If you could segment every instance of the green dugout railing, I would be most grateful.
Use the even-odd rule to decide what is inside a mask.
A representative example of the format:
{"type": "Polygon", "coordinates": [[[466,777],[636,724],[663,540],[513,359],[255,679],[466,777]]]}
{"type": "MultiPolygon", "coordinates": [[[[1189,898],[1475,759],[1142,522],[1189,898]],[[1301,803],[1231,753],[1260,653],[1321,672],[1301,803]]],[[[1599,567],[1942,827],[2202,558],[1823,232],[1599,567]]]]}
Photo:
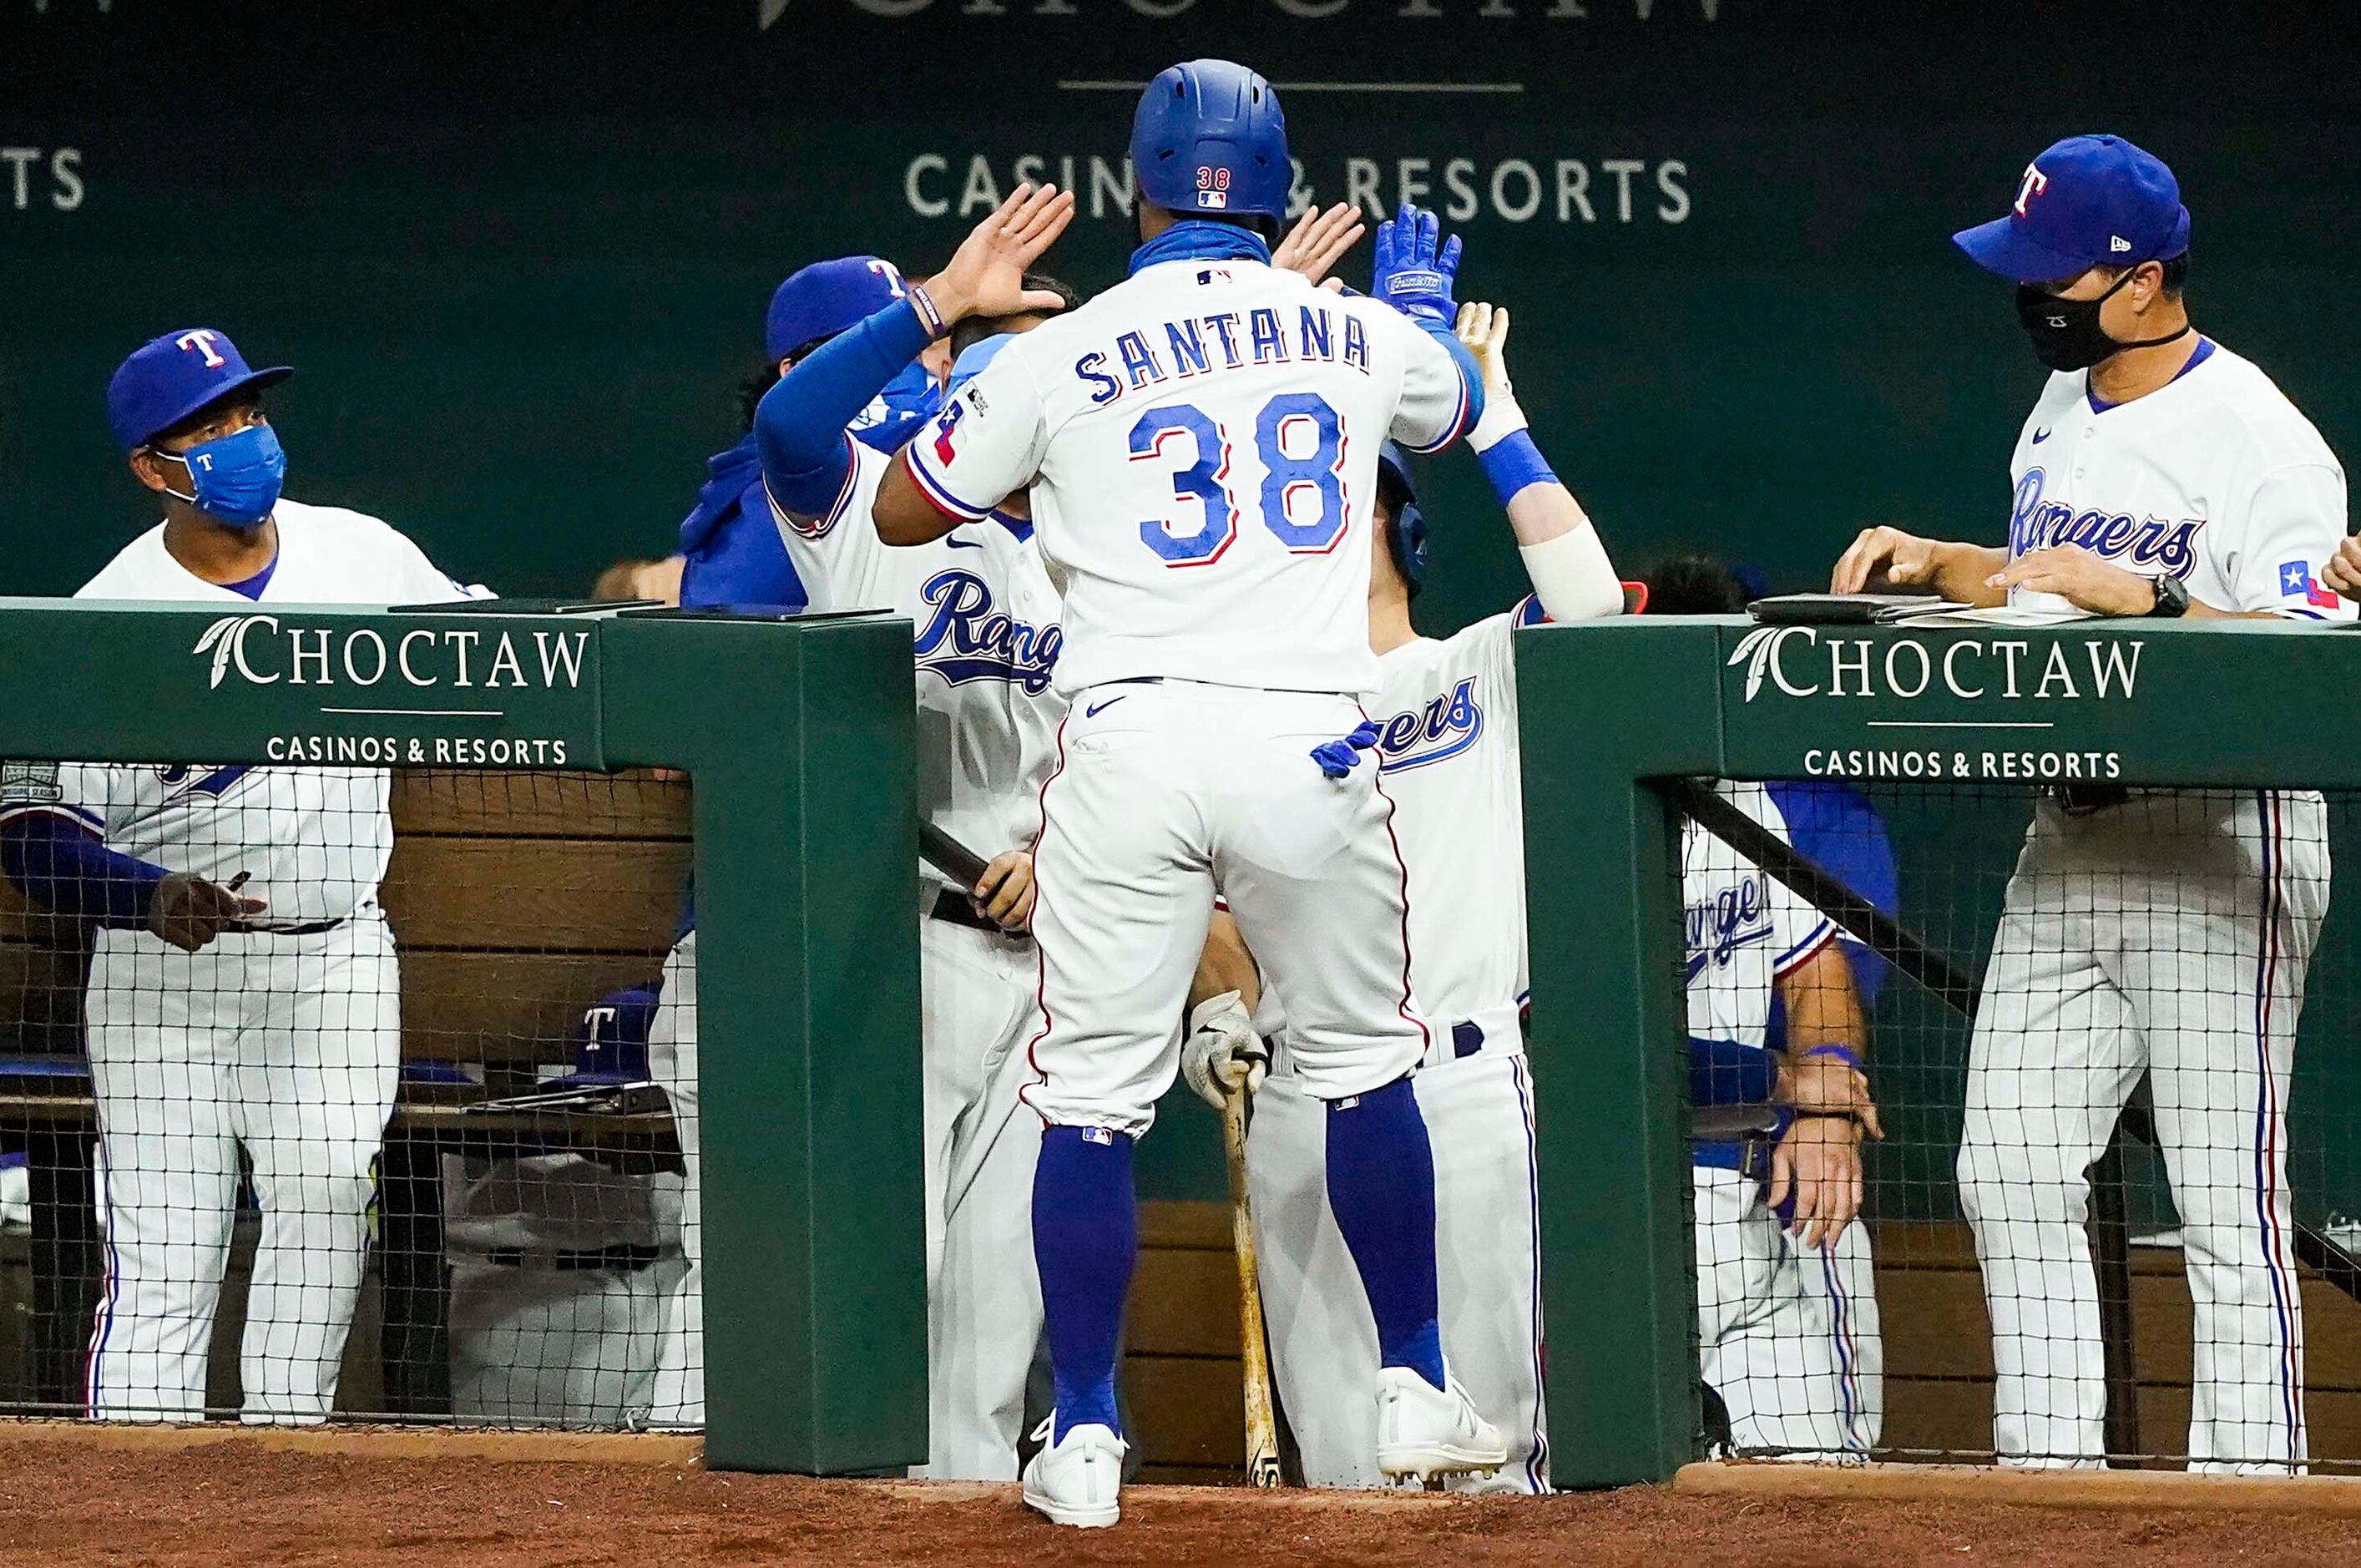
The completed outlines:
{"type": "Polygon", "coordinates": [[[640,611],[559,613],[513,601],[409,611],[258,605],[243,612],[9,598],[0,601],[0,758],[123,762],[325,762],[450,767],[609,769],[664,764],[694,778],[704,1187],[708,1463],[719,1468],[835,1474],[897,1468],[926,1457],[926,1373],[912,676],[907,622],[877,616],[754,620],[640,611]]]}

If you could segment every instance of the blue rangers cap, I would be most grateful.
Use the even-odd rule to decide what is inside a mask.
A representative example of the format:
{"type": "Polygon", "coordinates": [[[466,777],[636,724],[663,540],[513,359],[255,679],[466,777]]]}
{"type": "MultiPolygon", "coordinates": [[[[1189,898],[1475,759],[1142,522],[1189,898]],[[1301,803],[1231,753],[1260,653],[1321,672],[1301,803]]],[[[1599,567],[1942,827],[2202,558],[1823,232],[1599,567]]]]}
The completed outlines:
{"type": "Polygon", "coordinates": [[[112,374],[106,394],[109,422],[117,443],[127,455],[203,408],[242,390],[258,390],[292,376],[292,367],[280,366],[253,370],[226,334],[210,327],[197,327],[158,335],[132,353],[112,374]]]}
{"type": "Polygon", "coordinates": [[[1140,192],[1154,203],[1181,215],[1206,213],[1284,219],[1290,205],[1292,174],[1283,115],[1276,93],[1261,75],[1229,60],[1199,60],[1170,67],[1149,82],[1136,111],[1130,154],[1140,192]]]}
{"type": "Polygon", "coordinates": [[[2177,180],[2164,162],[2127,140],[2110,135],[2084,135],[2059,140],[2025,168],[2008,214],[1954,235],[1955,243],[1980,267],[2023,285],[2072,278],[2099,263],[2125,266],[2179,257],[2188,250],[2191,218],[2180,201],[2177,180]]]}
{"type": "Polygon", "coordinates": [[[765,319],[765,349],[772,360],[783,358],[807,345],[845,331],[907,292],[901,272],[893,263],[876,256],[854,255],[808,265],[789,276],[774,292],[765,319]]]}

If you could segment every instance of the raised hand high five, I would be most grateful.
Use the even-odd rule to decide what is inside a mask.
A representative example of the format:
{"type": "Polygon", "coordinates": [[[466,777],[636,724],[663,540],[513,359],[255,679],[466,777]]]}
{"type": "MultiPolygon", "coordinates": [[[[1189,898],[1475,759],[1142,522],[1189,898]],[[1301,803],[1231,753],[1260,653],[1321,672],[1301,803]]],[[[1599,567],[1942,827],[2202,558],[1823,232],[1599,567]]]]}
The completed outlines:
{"type": "Polygon", "coordinates": [[[970,233],[948,263],[923,286],[944,325],[969,316],[1000,316],[1028,311],[1058,311],[1065,302],[1056,294],[1023,289],[1023,274],[1062,233],[1073,216],[1073,196],[1053,185],[1035,186],[1021,185],[970,233]]]}
{"type": "Polygon", "coordinates": [[[1329,277],[1330,270],[1367,230],[1356,206],[1337,203],[1323,211],[1315,207],[1306,211],[1272,253],[1273,267],[1297,272],[1310,281],[1334,290],[1342,288],[1341,281],[1329,277]]]}
{"type": "Polygon", "coordinates": [[[1437,214],[1404,203],[1395,217],[1379,225],[1375,243],[1373,293],[1404,313],[1449,329],[1455,311],[1454,290],[1461,255],[1461,239],[1455,235],[1441,240],[1437,214]]]}

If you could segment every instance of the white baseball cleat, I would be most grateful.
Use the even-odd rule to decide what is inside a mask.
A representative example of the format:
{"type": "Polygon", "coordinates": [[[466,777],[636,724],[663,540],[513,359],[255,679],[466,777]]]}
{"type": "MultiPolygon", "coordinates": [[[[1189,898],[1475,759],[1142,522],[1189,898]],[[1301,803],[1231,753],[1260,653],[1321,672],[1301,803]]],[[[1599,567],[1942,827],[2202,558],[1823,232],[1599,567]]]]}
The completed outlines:
{"type": "Polygon", "coordinates": [[[1415,1370],[1388,1366],[1379,1371],[1378,1388],[1378,1456],[1379,1470],[1389,1477],[1413,1476],[1423,1482],[1438,1475],[1492,1472],[1506,1463],[1509,1450],[1501,1432],[1480,1416],[1463,1386],[1446,1372],[1446,1388],[1438,1390],[1415,1370]]]}
{"type": "Polygon", "coordinates": [[[1022,1483],[1023,1501],[1055,1524],[1084,1528],[1105,1528],[1118,1522],[1122,1464],[1127,1445],[1106,1424],[1078,1424],[1060,1441],[1050,1441],[1056,1422],[1054,1412],[1033,1434],[1045,1444],[1025,1467],[1022,1483]]]}

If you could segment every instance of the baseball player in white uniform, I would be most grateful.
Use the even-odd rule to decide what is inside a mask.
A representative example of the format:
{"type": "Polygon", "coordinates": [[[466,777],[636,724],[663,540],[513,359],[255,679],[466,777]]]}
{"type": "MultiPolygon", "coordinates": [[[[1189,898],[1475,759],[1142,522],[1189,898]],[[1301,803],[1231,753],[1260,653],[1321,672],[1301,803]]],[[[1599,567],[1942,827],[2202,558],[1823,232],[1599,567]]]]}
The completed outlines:
{"type": "MultiPolygon", "coordinates": [[[[2306,1459],[2301,1309],[2290,1234],[2285,1106],[2306,968],[2329,898],[2324,803],[2312,792],[2202,793],[2070,788],[2040,803],[2008,893],[1975,1030],[1960,1180],[1982,1260],[1997,1368],[1995,1442],[2005,1462],[2092,1465],[2102,1462],[2104,1392],[2096,1291],[2084,1232],[2088,1166],[2108,1145],[2120,1108],[2143,1074],[2149,1080],[2197,1314],[2190,1459],[2196,1469],[2289,1473],[2306,1459]]],[[[2116,137],[2073,137],[2026,166],[2007,215],[1956,236],[1971,259],[2018,284],[2018,313],[2050,376],[2022,431],[2013,458],[2014,499],[2005,550],[1869,530],[1838,563],[1837,592],[1883,583],[1929,586],[1969,602],[2068,606],[2102,615],[2346,619],[2353,611],[2321,578],[2345,535],[2345,475],[2315,429],[2257,367],[2193,330],[2183,297],[2191,220],[2168,168],[2116,137]]]]}
{"type": "MultiPolygon", "coordinates": [[[[1867,1229],[1854,1221],[1862,1197],[1858,1139],[1877,1123],[1861,1069],[1867,1031],[1852,972],[1834,926],[1797,894],[1692,821],[1684,821],[1682,841],[1688,1021],[1694,1102],[1777,1099],[1786,1108],[1776,1142],[1700,1149],[1692,1163],[1701,1376],[1721,1398],[1739,1454],[1858,1463],[1877,1443],[1882,1418],[1882,1356],[1867,1229]],[[1769,1093],[1698,1092],[1699,1079],[1748,1072],[1747,1057],[1769,1093]],[[1774,997],[1785,1006],[1785,1050],[1766,1051],[1774,997]]],[[[1789,829],[1771,792],[1758,784],[1720,784],[1719,792],[1759,824],[1785,839],[1789,829]]]]}
{"type": "MultiPolygon", "coordinates": [[[[1367,542],[1378,447],[1389,435],[1425,451],[1449,444],[1481,411],[1479,376],[1449,326],[1455,247],[1438,250],[1430,217],[1380,260],[1374,299],[1335,297],[1270,264],[1267,236],[1288,212],[1290,166],[1276,95],[1259,76],[1225,61],[1195,61],[1162,72],[1143,95],[1132,138],[1143,240],[1126,281],[1008,344],[888,469],[871,510],[883,538],[909,545],[942,537],[1027,484],[1039,543],[1066,596],[1056,685],[1073,701],[1044,798],[1034,916],[1045,1025],[1031,1045],[1027,1102],[1046,1121],[1032,1210],[1057,1406],[1023,1481],[1026,1502],[1059,1523],[1115,1523],[1123,1443],[1113,1393],[1118,1328],[1137,1245],[1130,1154],[1178,1069],[1180,1022],[1218,887],[1290,1009],[1290,1058],[1327,1114],[1330,1197],[1372,1301],[1383,1365],[1375,1387],[1379,1468],[1402,1475],[1497,1468],[1507,1446],[1446,1373],[1437,1323],[1433,1157],[1407,1075],[1427,1050],[1428,1027],[1411,1003],[1403,880],[1375,768],[1356,765],[1376,735],[1358,699],[1378,685],[1367,632],[1367,542]]],[[[912,301],[943,321],[990,310],[957,260],[912,301]]],[[[1016,242],[1071,212],[1070,196],[1035,191],[1007,221],[1016,242]]]]}
{"type": "MultiPolygon", "coordinates": [[[[914,623],[919,718],[918,806],[922,815],[961,844],[994,856],[976,887],[955,886],[930,870],[922,883],[921,958],[930,1367],[930,1457],[923,1474],[937,1479],[1015,1480],[1027,1377],[1040,1338],[1042,1313],[1037,1277],[1008,1263],[1027,1244],[1038,1125],[1022,1113],[1017,1091],[1029,1075],[1023,1047],[1037,1030],[1038,965],[1026,929],[1032,905],[1031,848],[1066,699],[1051,686],[1061,641],[1059,600],[1023,520],[1021,493],[1002,510],[915,549],[889,547],[870,521],[870,506],[899,442],[873,431],[854,440],[846,426],[923,349],[929,330],[890,270],[851,258],[796,275],[889,279],[884,299],[859,298],[850,328],[797,363],[763,401],[754,433],[781,537],[816,609],[886,609],[914,623]]],[[[958,323],[953,387],[962,385],[1007,344],[1071,302],[1062,286],[1028,277],[1018,311],[958,323]]]]}
{"type": "MultiPolygon", "coordinates": [[[[1842,1214],[1857,1157],[1842,1146],[1877,1122],[1862,1067],[1865,1015],[1888,969],[1883,960],[1821,918],[1810,905],[1692,822],[1684,822],[1683,841],[1691,1105],[1779,1107],[1766,1134],[1697,1135],[1691,1144],[1701,1363],[1728,1429],[1707,1428],[1735,1452],[1758,1456],[1855,1462],[1876,1449],[1883,1433],[1883,1353],[1870,1236],[1864,1223],[1811,1227],[1796,1178],[1803,1161],[1836,1166],[1832,1212],[1842,1214]],[[1794,1115],[1800,1093],[1806,1107],[1852,1112],[1860,1125],[1828,1128],[1794,1115]]],[[[1763,827],[1889,915],[1899,898],[1890,844],[1872,806],[1845,785],[1811,781],[1725,785],[1723,793],[1763,827]]],[[[1659,563],[1641,575],[1649,613],[1738,614],[1750,596],[1726,565],[1692,555],[1659,563]]]]}
{"type": "MultiPolygon", "coordinates": [[[[207,1352],[245,1155],[262,1216],[240,1361],[247,1420],[315,1423],[328,1415],[368,1246],[365,1216],[401,1054],[396,958],[376,893],[392,844],[388,773],[373,768],[16,763],[0,790],[0,863],[31,897],[98,922],[86,1006],[87,1042],[100,1115],[99,1159],[107,1270],[86,1372],[89,1413],[112,1420],[202,1420],[207,1352]]],[[[431,602],[467,597],[407,539],[374,517],[283,499],[284,455],[260,408],[260,390],[291,372],[250,369],[225,334],[200,327],[154,339],[125,360],[109,385],[109,416],[135,476],[163,502],[165,520],[125,548],[76,597],[217,604],[235,612],[280,604],[431,602]]]]}
{"type": "MultiPolygon", "coordinates": [[[[1569,621],[1620,612],[1622,589],[1587,517],[1539,455],[1504,367],[1508,313],[1473,302],[1462,308],[1458,330],[1485,372],[1485,412],[1468,439],[1502,499],[1539,596],[1442,641],[1418,635],[1410,610],[1425,574],[1428,532],[1404,456],[1391,447],[1380,457],[1367,607],[1368,643],[1379,661],[1376,751],[1409,884],[1412,991],[1433,1028],[1412,1085],[1434,1149],[1442,1343],[1452,1368],[1510,1450],[1499,1471],[1454,1482],[1465,1490],[1547,1492],[1532,1113],[1522,1022],[1528,994],[1522,811],[1512,632],[1562,606],[1569,621]]],[[[1306,1091],[1285,1044],[1285,1013],[1275,987],[1255,998],[1256,970],[1210,962],[1201,968],[1181,1067],[1188,1083],[1215,1106],[1234,1086],[1257,1090],[1246,1154],[1274,1375],[1307,1485],[1378,1486],[1376,1409],[1366,1395],[1380,1366],[1376,1324],[1325,1193],[1324,1107],[1306,1091]]]]}
{"type": "MultiPolygon", "coordinates": [[[[940,678],[919,681],[922,811],[961,843],[1029,844],[1054,717],[1035,717],[1056,652],[1055,598],[1024,545],[997,524],[946,547],[944,565],[912,577],[866,525],[865,507],[884,459],[939,401],[915,355],[879,375],[849,411],[829,414],[830,399],[873,369],[865,337],[837,343],[882,309],[908,310],[901,271],[884,258],[853,255],[806,266],[780,284],[769,305],[764,330],[782,375],[802,371],[794,389],[753,405],[747,439],[714,463],[727,476],[727,539],[710,533],[703,502],[683,529],[697,532],[683,598],[708,603],[790,601],[818,609],[894,609],[917,623],[920,661],[940,678]],[[744,538],[746,505],[761,507],[762,548],[744,538]],[[924,390],[905,397],[917,370],[924,390]],[[1007,611],[1021,598],[1023,622],[1007,611]]],[[[697,932],[690,922],[667,957],[650,1044],[652,1073],[666,1089],[686,1169],[682,1226],[689,1267],[667,1302],[648,1421],[656,1426],[704,1425],[700,1113],[697,1071],[697,932]]],[[[1005,1311],[1005,1269],[976,1277],[987,1323],[953,1335],[938,1310],[930,1317],[933,1473],[963,1478],[1013,1478],[1024,1369],[1038,1340],[1038,1305],[1005,1311]],[[1021,1336],[1011,1409],[974,1392],[998,1381],[1001,1345],[1021,1336]]],[[[1016,852],[993,861],[983,907],[927,881],[922,935],[928,1039],[943,1038],[943,1017],[969,1018],[965,1036],[1018,1033],[1009,974],[1024,970],[1022,1006],[1030,1009],[1030,957],[995,917],[1020,928],[1030,900],[1029,856],[1016,852]],[[956,938],[939,927],[954,920],[966,927],[956,938]]],[[[930,1050],[928,1059],[929,1277],[940,1276],[945,1243],[943,1169],[999,1149],[1002,1165],[1018,1157],[959,1113],[969,1102],[936,1080],[952,1058],[930,1050]],[[945,1159],[955,1122],[965,1130],[961,1162],[945,1159]]],[[[962,1059],[971,1077],[998,1058],[982,1046],[962,1059]]],[[[1023,1213],[1000,1223],[1021,1238],[1023,1213]]],[[[994,1190],[1025,1191],[1022,1173],[994,1190]]]]}

